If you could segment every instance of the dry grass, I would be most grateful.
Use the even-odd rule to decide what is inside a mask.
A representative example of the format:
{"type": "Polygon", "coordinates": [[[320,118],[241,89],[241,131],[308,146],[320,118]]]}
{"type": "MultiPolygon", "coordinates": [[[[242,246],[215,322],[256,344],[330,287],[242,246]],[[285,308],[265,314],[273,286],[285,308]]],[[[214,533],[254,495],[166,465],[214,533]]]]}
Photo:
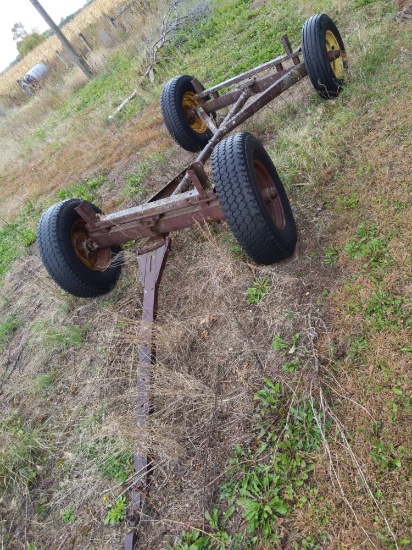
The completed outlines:
{"type": "MultiPolygon", "coordinates": [[[[252,393],[259,388],[262,375],[284,378],[290,386],[303,383],[283,376],[279,361],[269,344],[274,333],[279,331],[287,338],[303,325],[302,340],[307,347],[325,328],[306,288],[308,281],[291,274],[289,269],[306,271],[307,256],[303,255],[279,268],[258,268],[252,264],[237,261],[220,242],[225,233],[199,230],[176,235],[173,252],[163,280],[159,323],[156,333],[158,362],[153,371],[153,413],[148,424],[139,433],[134,426],[135,381],[140,328],[138,307],[140,286],[134,265],[128,263],[114,304],[67,299],[59,290],[52,290],[42,270],[32,283],[39,263],[16,266],[6,283],[5,292],[14,295],[17,291],[27,299],[9,310],[23,320],[23,327],[45,318],[51,326],[92,324],[80,353],[74,348],[59,352],[45,345],[46,335],[26,329],[14,336],[20,343],[18,366],[4,381],[2,415],[6,417],[11,409],[34,425],[41,425],[54,434],[54,473],[44,482],[40,479],[32,493],[32,504],[26,512],[26,534],[14,528],[15,548],[20,548],[18,539],[52,545],[75,535],[79,549],[93,538],[99,541],[93,544],[118,544],[120,533],[96,531],[95,520],[104,517],[106,499],[111,500],[121,493],[120,487],[97,474],[94,462],[83,449],[115,436],[120,445],[130,448],[136,439],[156,457],[151,488],[140,529],[147,548],[155,548],[169,540],[184,526],[202,526],[204,511],[209,508],[228,454],[233,444],[247,444],[250,439],[249,428],[253,412],[252,393]],[[270,277],[272,291],[261,304],[252,307],[246,303],[245,291],[255,277],[270,277]],[[56,373],[52,392],[35,394],[32,381],[44,370],[56,373]],[[81,534],[75,525],[61,525],[60,512],[73,502],[75,496],[74,514],[82,524],[81,534]],[[45,498],[52,511],[45,514],[35,529],[34,515],[41,498],[45,498]],[[18,373],[20,383],[17,389],[13,379],[18,373]],[[60,480],[61,488],[56,490],[55,480],[60,480]],[[28,267],[33,271],[22,278],[28,267]]],[[[303,376],[308,389],[314,374],[310,358],[303,376]]]]}

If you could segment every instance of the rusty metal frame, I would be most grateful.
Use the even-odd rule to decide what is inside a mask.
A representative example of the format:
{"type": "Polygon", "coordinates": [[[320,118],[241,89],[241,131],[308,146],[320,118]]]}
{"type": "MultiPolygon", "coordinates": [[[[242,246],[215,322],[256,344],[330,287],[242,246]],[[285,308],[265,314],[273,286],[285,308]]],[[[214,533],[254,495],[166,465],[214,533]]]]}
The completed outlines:
{"type": "MultiPolygon", "coordinates": [[[[199,104],[195,107],[197,115],[203,119],[212,131],[213,136],[194,162],[169,182],[144,204],[103,217],[98,214],[86,203],[81,204],[75,209],[86,222],[86,229],[90,237],[88,245],[91,249],[104,248],[142,238],[159,241],[171,232],[190,227],[196,224],[223,220],[224,216],[213,188],[204,167],[214,148],[220,140],[262,108],[307,75],[306,64],[299,59],[300,46],[292,51],[287,35],[283,35],[282,42],[285,50],[285,54],[214,86],[206,89],[194,78],[192,82],[199,104]],[[221,123],[217,126],[212,116],[217,110],[230,105],[231,108],[221,123]],[[285,67],[285,62],[292,62],[291,66],[285,67]],[[256,79],[257,74],[264,75],[256,79]],[[227,90],[220,96],[221,90],[227,90]]],[[[328,51],[328,56],[331,62],[340,55],[340,50],[328,51]]]]}
{"type": "MultiPolygon", "coordinates": [[[[171,243],[170,236],[163,240],[153,243],[154,248],[143,254],[139,253],[137,258],[142,282],[144,288],[142,314],[141,341],[139,351],[139,359],[137,377],[137,427],[141,428],[147,420],[149,414],[150,398],[150,374],[151,366],[155,359],[155,349],[153,343],[152,327],[157,317],[159,288],[171,243]]],[[[127,515],[128,522],[131,529],[124,539],[124,550],[131,550],[135,548],[137,537],[137,528],[139,520],[138,514],[142,508],[148,484],[148,474],[150,470],[150,461],[145,450],[139,444],[134,459],[134,468],[137,480],[132,487],[132,502],[127,515]]]]}
{"type": "Polygon", "coordinates": [[[213,149],[220,140],[271,101],[308,74],[304,63],[300,63],[285,71],[279,72],[280,78],[266,80],[267,88],[262,92],[256,93],[252,84],[241,89],[234,104],[219,127],[215,129],[213,136],[209,142],[193,163],[166,185],[143,205],[138,206],[102,217],[95,213],[87,203],[81,204],[75,209],[85,221],[92,246],[100,248],[121,244],[131,240],[143,238],[158,238],[171,232],[192,226],[199,223],[224,220],[224,216],[203,164],[211,157],[213,149]]]}
{"type": "MultiPolygon", "coordinates": [[[[147,419],[149,412],[150,380],[150,367],[154,359],[154,347],[152,339],[152,328],[157,312],[158,291],[170,246],[170,232],[190,227],[200,223],[223,220],[224,216],[215,192],[204,167],[214,148],[221,139],[274,99],[307,75],[306,65],[298,58],[302,47],[292,50],[287,35],[281,37],[286,54],[205,90],[195,78],[192,82],[199,104],[195,107],[196,113],[212,131],[212,138],[192,163],[154,195],[143,205],[104,216],[100,215],[85,201],[75,209],[84,220],[89,238],[87,244],[91,249],[106,248],[144,237],[147,241],[139,248],[138,262],[144,289],[142,320],[142,331],[137,379],[137,424],[140,428],[147,419]],[[230,111],[218,125],[213,115],[216,111],[231,105],[230,111]],[[292,62],[291,66],[285,68],[285,62],[292,62]],[[257,79],[255,75],[267,73],[257,79]]],[[[136,475],[140,479],[132,486],[132,502],[128,515],[131,530],[124,540],[124,550],[133,550],[136,544],[138,523],[147,486],[147,475],[149,471],[149,460],[143,449],[138,448],[134,463],[136,475]]],[[[340,55],[339,49],[327,54],[331,62],[340,55]]],[[[268,203],[273,197],[268,193],[262,197],[268,203]]]]}

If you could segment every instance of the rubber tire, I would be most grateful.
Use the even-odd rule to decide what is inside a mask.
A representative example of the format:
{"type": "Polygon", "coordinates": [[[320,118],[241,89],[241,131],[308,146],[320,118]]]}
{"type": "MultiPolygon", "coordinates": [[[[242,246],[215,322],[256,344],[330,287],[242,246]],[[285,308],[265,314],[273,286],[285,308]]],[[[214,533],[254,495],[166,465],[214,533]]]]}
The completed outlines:
{"type": "Polygon", "coordinates": [[[335,99],[341,93],[344,83],[343,78],[337,78],[328,59],[325,41],[326,32],[331,31],[337,40],[340,49],[343,53],[343,68],[347,67],[344,44],[340,34],[336,26],[330,17],[325,14],[316,14],[309,18],[304,24],[302,30],[302,49],[306,67],[309,77],[315,89],[321,98],[326,100],[331,99],[335,99]]]}
{"type": "Polygon", "coordinates": [[[168,81],[162,91],[161,98],[161,108],[164,122],[169,132],[175,141],[184,149],[190,152],[197,152],[202,150],[213,136],[212,132],[208,129],[203,133],[199,133],[192,129],[186,119],[182,106],[183,95],[187,92],[192,92],[196,93],[191,82],[194,77],[187,75],[175,77],[168,81]]]}
{"type": "MultiPolygon", "coordinates": [[[[79,199],[68,199],[52,206],[44,212],[38,225],[37,234],[37,240],[39,252],[44,265],[50,276],[60,287],[74,296],[91,298],[105,294],[113,288],[121,272],[121,263],[112,264],[104,271],[93,271],[83,264],[76,254],[71,241],[71,232],[74,222],[80,218],[79,214],[73,209],[83,201],[79,199]]],[[[121,248],[115,245],[112,249],[112,259],[120,252],[121,248]]],[[[101,212],[97,207],[91,204],[96,212],[101,212]]]]}
{"type": "Polygon", "coordinates": [[[285,191],[275,167],[263,146],[254,136],[248,133],[237,133],[221,141],[213,151],[212,160],[212,169],[216,192],[222,209],[229,225],[236,239],[244,251],[258,264],[269,265],[284,260],[293,254],[297,239],[296,227],[292,211],[285,191]],[[283,230],[278,227],[270,215],[258,187],[254,164],[255,159],[261,162],[268,172],[272,181],[278,192],[284,215],[285,222],[283,230]]]}

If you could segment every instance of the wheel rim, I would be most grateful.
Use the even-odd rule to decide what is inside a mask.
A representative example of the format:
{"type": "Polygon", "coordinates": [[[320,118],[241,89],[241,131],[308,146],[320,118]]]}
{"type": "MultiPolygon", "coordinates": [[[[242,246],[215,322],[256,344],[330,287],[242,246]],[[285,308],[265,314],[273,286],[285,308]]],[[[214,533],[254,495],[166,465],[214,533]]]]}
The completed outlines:
{"type": "Polygon", "coordinates": [[[336,50],[340,50],[340,56],[330,62],[331,68],[337,79],[342,79],[344,74],[344,66],[343,53],[341,49],[337,38],[332,31],[328,30],[327,29],[325,37],[325,43],[327,52],[336,50]]]}
{"type": "Polygon", "coordinates": [[[283,207],[280,196],[272,177],[264,164],[260,160],[254,159],[254,167],[257,183],[261,196],[265,203],[266,208],[272,220],[279,229],[282,230],[286,228],[286,221],[283,207]]]}
{"type": "Polygon", "coordinates": [[[104,271],[109,266],[111,259],[111,249],[109,248],[96,249],[92,246],[92,242],[86,230],[86,222],[80,219],[75,222],[72,227],[71,238],[71,242],[75,253],[78,259],[89,269],[93,271],[104,271]]]}
{"type": "Polygon", "coordinates": [[[207,129],[207,126],[199,116],[195,109],[199,104],[193,92],[189,91],[184,93],[182,100],[182,106],[185,117],[191,129],[198,133],[205,133],[207,129]]]}

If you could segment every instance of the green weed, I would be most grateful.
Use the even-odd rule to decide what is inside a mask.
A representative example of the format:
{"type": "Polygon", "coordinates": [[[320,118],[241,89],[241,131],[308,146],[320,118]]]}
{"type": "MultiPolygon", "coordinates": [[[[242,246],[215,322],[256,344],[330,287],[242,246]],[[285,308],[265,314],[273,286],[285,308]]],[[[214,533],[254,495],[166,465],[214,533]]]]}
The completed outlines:
{"type": "Polygon", "coordinates": [[[82,422],[79,441],[75,449],[76,453],[83,458],[92,460],[100,474],[104,477],[124,483],[133,471],[133,463],[134,453],[129,449],[120,448],[117,441],[103,437],[97,437],[92,435],[98,433],[104,416],[104,409],[100,409],[93,417],[82,422]]]}
{"type": "Polygon", "coordinates": [[[53,373],[42,373],[35,377],[33,381],[34,388],[36,392],[43,393],[47,392],[51,387],[53,383],[55,378],[55,374],[53,373]]]}
{"type": "Polygon", "coordinates": [[[40,128],[33,133],[35,134],[33,134],[36,139],[40,141],[44,141],[46,138],[46,130],[42,128],[40,128]]]}
{"type": "Polygon", "coordinates": [[[127,179],[126,183],[123,188],[122,192],[125,197],[135,199],[139,197],[143,194],[145,190],[142,184],[147,176],[149,172],[149,163],[145,161],[142,161],[138,163],[136,168],[132,174],[126,174],[127,179]]]}
{"type": "Polygon", "coordinates": [[[217,529],[216,535],[204,534],[201,530],[193,529],[190,531],[182,531],[179,536],[175,548],[178,550],[195,550],[199,549],[204,550],[224,550],[229,546],[225,543],[231,544],[230,548],[236,549],[240,548],[237,543],[243,540],[243,536],[237,533],[233,538],[225,531],[220,531],[219,521],[219,517],[217,517],[217,524],[214,518],[216,511],[218,515],[218,510],[215,508],[212,513],[212,516],[206,512],[205,519],[210,518],[214,529],[217,529]]]}
{"type": "Polygon", "coordinates": [[[269,293],[271,287],[268,276],[264,276],[259,279],[257,279],[253,282],[253,286],[246,289],[247,299],[247,303],[252,304],[257,303],[261,301],[265,295],[269,293]]]}
{"type": "Polygon", "coordinates": [[[51,504],[49,503],[45,497],[41,497],[38,501],[37,506],[36,504],[35,511],[36,515],[38,515],[42,517],[46,517],[50,512],[51,508],[51,504]]]}
{"type": "Polygon", "coordinates": [[[247,259],[247,254],[243,250],[236,240],[232,232],[224,232],[220,233],[219,238],[220,242],[227,248],[229,249],[233,256],[237,260],[243,260],[247,259]]]}
{"type": "Polygon", "coordinates": [[[288,342],[279,335],[281,334],[275,334],[272,343],[272,348],[278,351],[284,351],[290,349],[290,346],[288,342]]]}
{"type": "Polygon", "coordinates": [[[136,240],[132,240],[122,244],[122,248],[123,250],[127,250],[136,246],[137,242],[136,240]]]}
{"type": "Polygon", "coordinates": [[[363,356],[368,348],[368,341],[366,337],[367,336],[363,336],[355,337],[354,336],[349,339],[348,356],[354,361],[360,360],[363,356]]]}
{"type": "Polygon", "coordinates": [[[92,202],[96,200],[97,196],[97,191],[103,184],[107,182],[107,177],[103,175],[95,177],[91,180],[86,181],[82,183],[77,183],[70,185],[64,189],[58,191],[56,195],[59,200],[63,200],[73,198],[78,198],[87,201],[92,202]]]}
{"type": "Polygon", "coordinates": [[[110,455],[102,457],[96,456],[96,462],[98,470],[103,476],[117,481],[123,484],[133,471],[133,463],[134,453],[130,451],[117,451],[110,455]]]}
{"type": "Polygon", "coordinates": [[[331,266],[335,264],[338,258],[338,250],[333,244],[329,243],[325,251],[324,262],[327,265],[331,266]]]}
{"type": "Polygon", "coordinates": [[[44,467],[49,455],[48,447],[38,432],[18,417],[13,416],[0,419],[0,486],[7,493],[18,495],[25,494],[28,489],[36,479],[41,468],[44,467]]]}
{"type": "Polygon", "coordinates": [[[283,357],[287,357],[289,355],[297,355],[290,360],[283,364],[282,369],[287,372],[293,372],[297,370],[301,364],[300,359],[307,354],[306,348],[302,346],[298,346],[298,342],[300,338],[300,334],[298,333],[292,336],[292,340],[290,342],[282,338],[279,334],[275,334],[272,343],[272,348],[280,352],[283,357]]]}
{"type": "Polygon", "coordinates": [[[374,292],[366,305],[365,316],[367,324],[374,330],[381,330],[399,327],[402,323],[403,317],[403,303],[404,301],[402,297],[394,297],[380,289],[374,292]]]}
{"type": "MultiPolygon", "coordinates": [[[[208,533],[201,533],[195,529],[181,533],[176,549],[202,548],[207,549],[244,548],[260,548],[262,543],[275,545],[279,544],[281,537],[277,520],[290,513],[293,505],[298,502],[297,490],[308,481],[309,475],[314,466],[309,454],[319,450],[322,438],[315,415],[321,420],[320,415],[307,399],[292,408],[289,403],[290,396],[285,393],[281,385],[264,378],[264,387],[255,394],[256,407],[254,419],[254,430],[257,438],[251,448],[234,447],[234,456],[228,459],[229,478],[221,485],[220,498],[225,504],[222,509],[214,508],[212,512],[204,515],[208,523],[208,533]],[[239,513],[239,509],[246,524],[246,533],[233,533],[228,526],[233,525],[232,517],[239,513]]],[[[325,430],[329,429],[326,423],[325,430]]]]}
{"type": "Polygon", "coordinates": [[[8,340],[13,333],[17,330],[21,323],[14,317],[10,317],[9,319],[1,323],[0,324],[0,352],[3,350],[8,340]]]}
{"type": "Polygon", "coordinates": [[[73,523],[77,520],[76,519],[73,506],[69,505],[61,511],[61,518],[63,522],[64,523],[73,523]]]}
{"type": "Polygon", "coordinates": [[[32,324],[31,328],[34,333],[38,335],[37,337],[41,344],[53,349],[64,350],[70,347],[80,347],[84,342],[90,329],[90,325],[86,324],[82,326],[66,325],[62,325],[60,326],[52,324],[48,321],[44,320],[32,324]]]}
{"type": "Polygon", "coordinates": [[[104,519],[104,525],[118,525],[125,519],[127,506],[126,500],[126,496],[120,496],[113,504],[109,504],[109,509],[105,518],[104,519]]]}
{"type": "Polygon", "coordinates": [[[282,369],[287,372],[293,372],[297,370],[300,365],[300,362],[298,358],[295,358],[291,361],[287,362],[283,365],[282,369]]]}
{"type": "Polygon", "coordinates": [[[358,204],[359,200],[356,192],[352,193],[350,194],[352,195],[337,198],[336,201],[339,209],[343,210],[344,209],[355,209],[358,204]]]}
{"type": "Polygon", "coordinates": [[[361,222],[356,233],[356,238],[353,238],[345,245],[344,250],[350,259],[363,259],[367,262],[364,266],[364,269],[371,269],[378,272],[383,273],[392,265],[393,261],[387,251],[388,244],[393,235],[389,234],[384,237],[380,237],[378,228],[374,225],[361,222]]]}
{"type": "Polygon", "coordinates": [[[6,224],[0,230],[0,280],[8,272],[12,264],[24,254],[26,247],[30,246],[36,239],[36,232],[35,227],[32,227],[31,220],[26,218],[23,212],[15,222],[6,224]]]}
{"type": "Polygon", "coordinates": [[[387,470],[391,471],[396,469],[401,468],[401,461],[396,455],[395,449],[391,443],[387,443],[383,441],[378,440],[375,444],[371,454],[373,460],[378,466],[382,470],[387,470]]]}

